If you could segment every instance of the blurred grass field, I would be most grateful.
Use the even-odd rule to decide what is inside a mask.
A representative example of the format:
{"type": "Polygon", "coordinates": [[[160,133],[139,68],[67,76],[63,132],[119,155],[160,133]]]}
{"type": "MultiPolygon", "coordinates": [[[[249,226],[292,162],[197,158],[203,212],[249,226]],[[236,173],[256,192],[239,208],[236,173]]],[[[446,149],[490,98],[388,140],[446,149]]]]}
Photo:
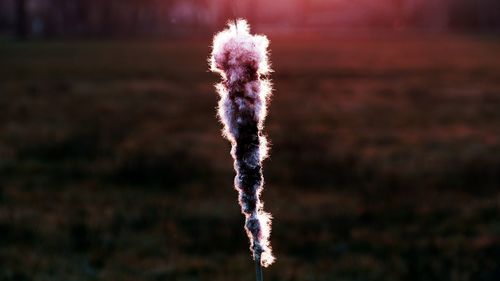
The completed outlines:
{"type": "MultiPolygon", "coordinates": [[[[266,280],[479,280],[492,281],[500,278],[500,40],[488,38],[421,36],[323,37],[306,35],[292,37],[271,37],[274,91],[266,130],[272,143],[271,157],[265,164],[266,188],[264,194],[267,209],[274,214],[272,241],[278,262],[265,271],[266,280]]],[[[210,39],[157,42],[1,42],[0,51],[0,280],[254,280],[254,273],[240,212],[232,186],[234,174],[227,141],[220,136],[221,126],[214,117],[217,98],[213,88],[219,77],[206,71],[210,39]]]]}

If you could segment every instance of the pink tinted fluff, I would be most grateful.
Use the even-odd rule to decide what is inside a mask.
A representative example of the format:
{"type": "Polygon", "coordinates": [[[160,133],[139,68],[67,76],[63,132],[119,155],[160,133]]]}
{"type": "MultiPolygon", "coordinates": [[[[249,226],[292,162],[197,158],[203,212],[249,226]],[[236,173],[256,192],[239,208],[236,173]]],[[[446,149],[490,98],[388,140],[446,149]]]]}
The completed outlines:
{"type": "Polygon", "coordinates": [[[271,226],[271,215],[263,211],[263,202],[259,199],[263,188],[262,161],[267,157],[268,151],[266,138],[262,132],[267,109],[267,104],[271,91],[271,84],[264,76],[271,71],[268,60],[268,54],[267,49],[270,41],[264,36],[250,34],[249,26],[245,20],[239,20],[235,23],[230,23],[226,29],[215,35],[210,62],[211,70],[220,74],[222,78],[222,82],[215,86],[220,96],[218,108],[218,115],[224,127],[223,134],[232,144],[231,154],[234,159],[234,166],[237,174],[235,178],[235,188],[239,194],[239,202],[246,219],[245,228],[251,243],[251,248],[255,260],[260,260],[262,266],[266,267],[274,262],[274,258],[269,241],[271,226]]]}

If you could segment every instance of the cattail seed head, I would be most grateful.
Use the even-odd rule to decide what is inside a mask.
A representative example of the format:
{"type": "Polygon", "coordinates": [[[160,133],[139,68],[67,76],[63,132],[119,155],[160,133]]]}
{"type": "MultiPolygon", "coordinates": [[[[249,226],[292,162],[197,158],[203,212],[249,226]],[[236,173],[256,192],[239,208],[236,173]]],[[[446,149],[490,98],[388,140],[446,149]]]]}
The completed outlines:
{"type": "Polygon", "coordinates": [[[267,112],[267,102],[271,92],[271,83],[264,77],[271,71],[268,59],[268,49],[269,41],[265,36],[250,34],[249,26],[245,20],[238,20],[235,24],[229,23],[228,28],[214,36],[210,65],[211,70],[220,74],[223,81],[215,87],[220,96],[218,108],[218,115],[224,127],[223,134],[232,144],[231,154],[234,160],[234,166],[236,173],[234,184],[239,194],[239,201],[242,211],[246,218],[245,229],[251,243],[251,249],[256,260],[260,260],[262,266],[268,266],[274,262],[269,240],[271,225],[271,215],[263,211],[263,204],[260,197],[263,187],[262,162],[268,155],[267,141],[262,132],[264,122],[267,112]]]}

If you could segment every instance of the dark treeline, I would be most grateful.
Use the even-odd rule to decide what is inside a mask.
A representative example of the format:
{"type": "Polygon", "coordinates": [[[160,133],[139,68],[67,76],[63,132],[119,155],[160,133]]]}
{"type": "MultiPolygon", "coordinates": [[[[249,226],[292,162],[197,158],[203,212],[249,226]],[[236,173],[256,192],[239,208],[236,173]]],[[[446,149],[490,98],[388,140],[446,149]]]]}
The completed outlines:
{"type": "Polygon", "coordinates": [[[155,36],[170,35],[198,29],[207,29],[224,22],[223,18],[229,18],[230,9],[228,0],[220,1],[220,5],[214,6],[207,0],[180,1],[176,0],[122,0],[118,1],[108,0],[0,0],[0,31],[16,35],[22,38],[27,36],[48,38],[56,36],[81,37],[146,36],[155,36]]]}
{"type": "Polygon", "coordinates": [[[500,32],[500,1],[496,0],[452,0],[450,8],[450,20],[449,22],[450,26],[456,29],[480,30],[500,32]]]}
{"type": "Polygon", "coordinates": [[[118,1],[108,0],[0,0],[0,33],[15,35],[20,38],[31,37],[45,38],[58,37],[123,37],[146,36],[167,36],[212,31],[220,28],[228,18],[236,16],[246,16],[254,24],[276,25],[285,28],[373,27],[380,28],[392,28],[396,25],[408,28],[420,28],[445,30],[500,32],[500,0],[438,0],[434,1],[414,0],[382,0],[375,5],[371,2],[356,1],[276,0],[271,3],[261,1],[239,0],[236,5],[232,0],[122,0],[118,1]],[[359,14],[365,14],[364,18],[359,21],[359,14]]]}

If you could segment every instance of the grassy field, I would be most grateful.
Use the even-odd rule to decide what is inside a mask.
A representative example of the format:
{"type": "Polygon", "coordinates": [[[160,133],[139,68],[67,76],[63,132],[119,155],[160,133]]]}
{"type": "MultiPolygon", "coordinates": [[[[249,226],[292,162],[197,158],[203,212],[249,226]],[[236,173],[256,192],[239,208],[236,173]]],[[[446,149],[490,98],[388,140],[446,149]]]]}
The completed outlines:
{"type": "MultiPolygon", "coordinates": [[[[329,37],[305,36],[271,38],[274,92],[266,129],[272,142],[271,157],[265,164],[266,189],[264,195],[267,209],[275,215],[272,240],[278,261],[264,273],[267,280],[359,280],[492,281],[500,279],[500,74],[500,40],[484,38],[413,36],[329,37]]],[[[254,273],[235,190],[229,144],[220,135],[221,126],[215,118],[216,95],[213,88],[219,77],[206,71],[210,39],[163,42],[65,42],[0,43],[0,280],[107,280],[254,280],[254,273]]]]}

